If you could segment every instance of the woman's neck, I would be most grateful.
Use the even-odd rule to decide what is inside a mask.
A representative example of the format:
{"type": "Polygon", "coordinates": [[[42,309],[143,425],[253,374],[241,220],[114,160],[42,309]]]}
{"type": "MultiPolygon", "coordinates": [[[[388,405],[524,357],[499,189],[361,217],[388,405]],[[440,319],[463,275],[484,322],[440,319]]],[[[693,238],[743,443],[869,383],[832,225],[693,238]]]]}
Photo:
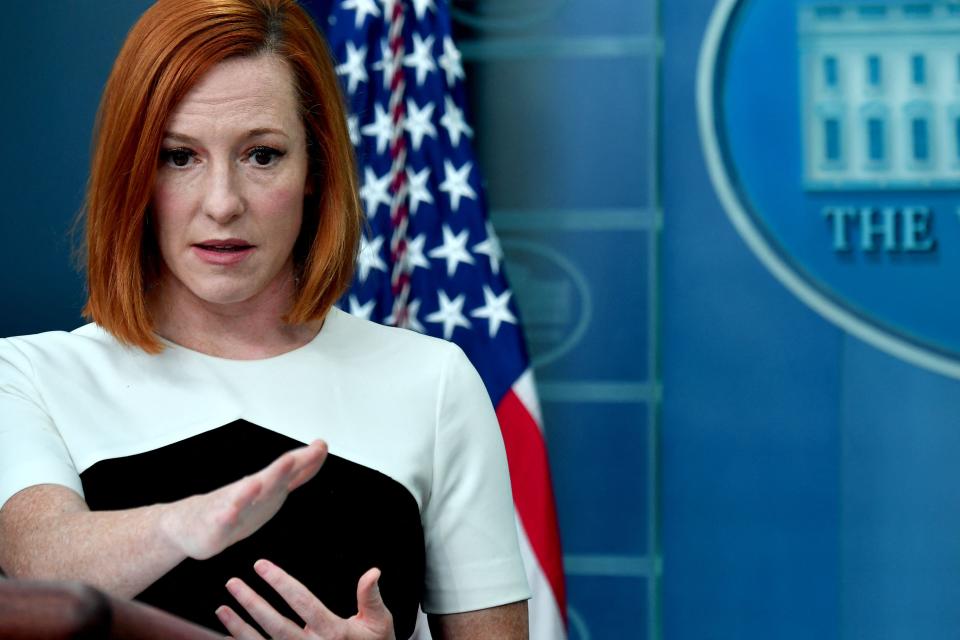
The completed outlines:
{"type": "Polygon", "coordinates": [[[291,273],[281,277],[252,299],[230,304],[211,303],[198,297],[173,277],[164,276],[150,297],[150,307],[156,334],[184,347],[210,355],[229,359],[246,360],[267,358],[291,351],[307,344],[316,336],[322,324],[322,320],[300,325],[290,325],[281,318],[290,309],[295,293],[294,277],[291,273]]]}

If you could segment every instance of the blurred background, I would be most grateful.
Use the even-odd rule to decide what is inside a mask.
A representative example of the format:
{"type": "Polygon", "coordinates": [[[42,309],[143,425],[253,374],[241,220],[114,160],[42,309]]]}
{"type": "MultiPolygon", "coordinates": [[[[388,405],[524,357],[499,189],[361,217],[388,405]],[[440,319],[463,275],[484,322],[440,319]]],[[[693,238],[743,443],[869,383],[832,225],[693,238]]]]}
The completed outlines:
{"type": "MultiPolygon", "coordinates": [[[[892,119],[871,126],[869,109],[845,106],[873,76],[846,59],[903,49],[914,79],[886,83],[890,92],[918,92],[890,109],[950,109],[960,94],[960,49],[926,57],[918,86],[915,61],[930,33],[960,43],[960,3],[663,0],[456,0],[450,4],[467,75],[469,110],[494,225],[500,235],[538,380],[562,537],[571,639],[957,638],[960,620],[960,385],[952,372],[960,310],[951,281],[957,238],[956,164],[945,150],[940,170],[925,156],[960,145],[960,125],[910,115],[901,139],[892,119]],[[922,205],[938,215],[927,231],[937,242],[910,253],[904,227],[885,235],[884,217],[850,222],[851,246],[837,248],[833,219],[822,211],[830,206],[897,206],[922,205]],[[710,23],[717,36],[713,60],[698,102],[698,65],[710,23]],[[898,182],[884,173],[905,157],[904,171],[939,171],[935,177],[898,182]],[[724,169],[736,197],[721,204],[714,182],[724,169]],[[704,131],[713,131],[722,153],[711,164],[704,156],[704,131]],[[835,56],[826,37],[834,27],[847,37],[835,56]],[[739,201],[748,221],[736,228],[727,212],[739,201]],[[828,93],[823,109],[809,97],[819,82],[828,93]],[[778,263],[806,284],[786,286],[778,263]],[[867,138],[858,143],[854,121],[863,116],[867,138]],[[863,164],[854,157],[857,143],[867,150],[863,164]],[[857,183],[843,182],[852,166],[857,183]]],[[[83,280],[72,264],[69,229],[82,200],[93,117],[102,87],[126,31],[149,3],[143,0],[39,0],[6,7],[0,26],[3,201],[0,205],[0,336],[74,328],[82,322],[83,280]]]]}

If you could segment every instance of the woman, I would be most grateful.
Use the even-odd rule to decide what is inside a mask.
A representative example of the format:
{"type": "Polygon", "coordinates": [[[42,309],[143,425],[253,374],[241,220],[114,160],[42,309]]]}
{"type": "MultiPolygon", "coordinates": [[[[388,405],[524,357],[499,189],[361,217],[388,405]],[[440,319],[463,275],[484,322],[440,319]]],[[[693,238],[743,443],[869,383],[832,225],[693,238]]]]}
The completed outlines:
{"type": "Polygon", "coordinates": [[[527,589],[518,553],[502,442],[483,383],[458,349],[450,344],[353,318],[332,306],[350,282],[361,223],[351,149],[335,74],[316,29],[294,0],[159,0],[132,28],[110,75],[99,112],[86,209],[90,324],[75,330],[0,340],[0,565],[10,576],[84,580],[116,595],[138,598],[209,627],[219,619],[236,638],[261,638],[253,622],[271,637],[388,638],[410,636],[418,603],[428,614],[436,637],[525,637],[527,589]],[[221,604],[224,582],[249,619],[221,604]],[[261,595],[248,582],[262,578],[271,587],[261,595]]]}

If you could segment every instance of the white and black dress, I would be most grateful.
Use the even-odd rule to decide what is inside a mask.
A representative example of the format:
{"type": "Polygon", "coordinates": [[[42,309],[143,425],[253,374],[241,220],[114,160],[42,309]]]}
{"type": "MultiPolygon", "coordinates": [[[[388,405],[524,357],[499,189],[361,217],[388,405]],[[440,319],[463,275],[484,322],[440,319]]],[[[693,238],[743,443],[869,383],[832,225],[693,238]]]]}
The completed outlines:
{"type": "Polygon", "coordinates": [[[334,612],[345,617],[356,612],[356,580],[372,566],[382,569],[380,587],[401,639],[412,633],[418,603],[428,613],[456,613],[518,601],[530,597],[518,549],[503,443],[490,400],[477,373],[457,346],[403,330],[381,327],[332,308],[316,338],[301,348],[272,358],[246,361],[216,358],[169,343],[159,356],[123,346],[98,326],[0,340],[0,506],[19,490],[41,483],[61,484],[79,492],[93,510],[129,508],[174,500],[215,489],[266,466],[282,452],[322,437],[331,452],[316,478],[292,493],[279,513],[258,532],[207,561],[185,560],[137,598],[209,627],[219,627],[213,610],[231,600],[223,585],[230,576],[242,577],[290,616],[294,616],[253,573],[252,564],[261,557],[274,561],[304,583],[334,612]]]}

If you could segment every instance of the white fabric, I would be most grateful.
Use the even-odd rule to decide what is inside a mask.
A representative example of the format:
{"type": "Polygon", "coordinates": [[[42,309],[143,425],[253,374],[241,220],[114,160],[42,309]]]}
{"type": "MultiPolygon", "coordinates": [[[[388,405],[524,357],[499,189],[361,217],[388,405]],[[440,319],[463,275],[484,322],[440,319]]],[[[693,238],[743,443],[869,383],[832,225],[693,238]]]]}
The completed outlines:
{"type": "Polygon", "coordinates": [[[536,390],[536,386],[533,369],[529,367],[517,380],[512,387],[513,391],[528,412],[532,417],[542,435],[543,433],[543,423],[542,414],[536,390]]]}
{"type": "Polygon", "coordinates": [[[517,528],[520,541],[520,547],[526,570],[528,582],[533,595],[528,604],[529,626],[529,638],[536,640],[563,640],[567,638],[566,627],[557,601],[552,588],[540,564],[535,555],[525,531],[517,519],[517,528]]]}
{"type": "Polygon", "coordinates": [[[69,333],[55,332],[0,340],[0,506],[22,488],[41,483],[57,483],[83,494],[78,474],[100,460],[149,451],[242,419],[305,443],[323,437],[334,454],[384,473],[409,489],[420,508],[427,558],[425,612],[454,613],[518,601],[529,597],[516,537],[506,461],[496,417],[481,379],[458,347],[447,342],[361,320],[333,308],[316,338],[304,347],[269,359],[242,361],[212,357],[169,343],[159,356],[119,345],[110,335],[92,323],[69,333]]]}

